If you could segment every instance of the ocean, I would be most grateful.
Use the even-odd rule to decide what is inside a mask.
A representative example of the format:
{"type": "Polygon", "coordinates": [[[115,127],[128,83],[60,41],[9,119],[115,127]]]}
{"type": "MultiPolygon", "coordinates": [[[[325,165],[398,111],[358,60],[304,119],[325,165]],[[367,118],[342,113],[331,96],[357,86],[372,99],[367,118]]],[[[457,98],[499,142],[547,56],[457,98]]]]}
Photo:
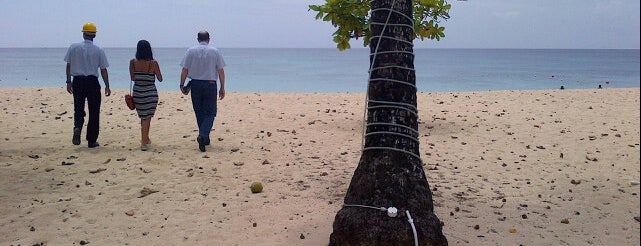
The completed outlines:
{"type": "MultiPolygon", "coordinates": [[[[579,89],[603,87],[628,88],[638,88],[640,81],[640,50],[601,50],[555,49],[415,49],[415,66],[418,90],[424,92],[453,92],[476,91],[557,89],[562,86],[567,89],[579,89]]],[[[287,93],[366,92],[369,66],[369,49],[364,48],[341,51],[334,49],[314,49],[220,48],[226,61],[226,91],[231,92],[280,92],[287,93]]],[[[65,63],[63,59],[67,48],[0,48],[0,87],[60,87],[65,85],[65,63]]],[[[187,48],[155,48],[153,52],[160,65],[165,81],[156,84],[161,91],[178,90],[181,60],[187,48]]],[[[129,82],[128,61],[135,55],[135,48],[104,48],[110,64],[109,73],[111,89],[129,89],[129,82]]]]}

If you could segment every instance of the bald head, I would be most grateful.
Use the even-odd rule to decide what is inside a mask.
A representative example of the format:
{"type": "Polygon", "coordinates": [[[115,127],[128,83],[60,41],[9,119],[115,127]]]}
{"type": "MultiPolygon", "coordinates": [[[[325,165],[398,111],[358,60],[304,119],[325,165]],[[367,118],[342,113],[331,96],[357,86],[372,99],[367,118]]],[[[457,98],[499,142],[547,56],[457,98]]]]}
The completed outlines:
{"type": "Polygon", "coordinates": [[[203,30],[203,31],[198,32],[197,36],[197,40],[200,42],[209,42],[210,38],[210,36],[208,32],[203,30]]]}

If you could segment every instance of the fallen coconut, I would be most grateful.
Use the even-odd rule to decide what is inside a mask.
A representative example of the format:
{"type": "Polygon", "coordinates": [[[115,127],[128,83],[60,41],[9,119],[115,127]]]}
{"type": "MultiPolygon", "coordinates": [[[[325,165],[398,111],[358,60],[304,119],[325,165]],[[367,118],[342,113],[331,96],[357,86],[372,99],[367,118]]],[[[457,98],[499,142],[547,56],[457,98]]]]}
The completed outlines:
{"type": "Polygon", "coordinates": [[[261,193],[263,190],[263,186],[261,182],[253,182],[250,187],[252,193],[261,193]]]}

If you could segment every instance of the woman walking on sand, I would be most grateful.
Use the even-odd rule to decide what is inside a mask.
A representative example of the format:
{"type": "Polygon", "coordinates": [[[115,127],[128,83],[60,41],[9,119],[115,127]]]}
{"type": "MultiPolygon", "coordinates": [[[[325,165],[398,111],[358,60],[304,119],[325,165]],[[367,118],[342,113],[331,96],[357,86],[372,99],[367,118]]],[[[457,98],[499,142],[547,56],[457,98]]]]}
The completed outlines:
{"type": "Polygon", "coordinates": [[[154,116],[158,102],[158,94],[155,84],[155,80],[162,82],[163,78],[157,61],[153,57],[152,50],[149,42],[145,40],[140,40],[137,44],[137,50],[134,59],[131,59],[129,68],[131,80],[134,81],[133,92],[133,98],[138,116],[141,120],[141,151],[147,151],[151,142],[149,135],[151,118],[154,116]]]}

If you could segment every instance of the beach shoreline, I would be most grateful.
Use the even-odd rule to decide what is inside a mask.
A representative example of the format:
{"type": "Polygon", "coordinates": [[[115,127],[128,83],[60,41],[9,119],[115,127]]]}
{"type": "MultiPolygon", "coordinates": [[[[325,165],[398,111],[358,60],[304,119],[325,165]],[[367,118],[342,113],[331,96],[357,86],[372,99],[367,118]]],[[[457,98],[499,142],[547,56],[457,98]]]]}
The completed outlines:
{"type": "MultiPolygon", "coordinates": [[[[2,114],[0,132],[0,245],[62,245],[87,243],[101,245],[327,245],[332,224],[360,157],[365,93],[228,93],[220,103],[212,134],[212,143],[204,153],[197,151],[195,119],[189,97],[176,92],[159,91],[160,104],[151,124],[151,150],[140,151],[140,124],[135,112],[127,109],[123,99],[128,90],[115,90],[101,102],[100,148],[88,149],[83,135],[82,145],[72,146],[73,100],[65,88],[0,88],[2,114]],[[253,194],[249,188],[251,182],[263,182],[264,192],[253,194]]],[[[424,168],[434,196],[435,212],[442,221],[450,245],[639,245],[639,202],[640,157],[639,152],[639,88],[418,93],[419,129],[424,168]]]]}

